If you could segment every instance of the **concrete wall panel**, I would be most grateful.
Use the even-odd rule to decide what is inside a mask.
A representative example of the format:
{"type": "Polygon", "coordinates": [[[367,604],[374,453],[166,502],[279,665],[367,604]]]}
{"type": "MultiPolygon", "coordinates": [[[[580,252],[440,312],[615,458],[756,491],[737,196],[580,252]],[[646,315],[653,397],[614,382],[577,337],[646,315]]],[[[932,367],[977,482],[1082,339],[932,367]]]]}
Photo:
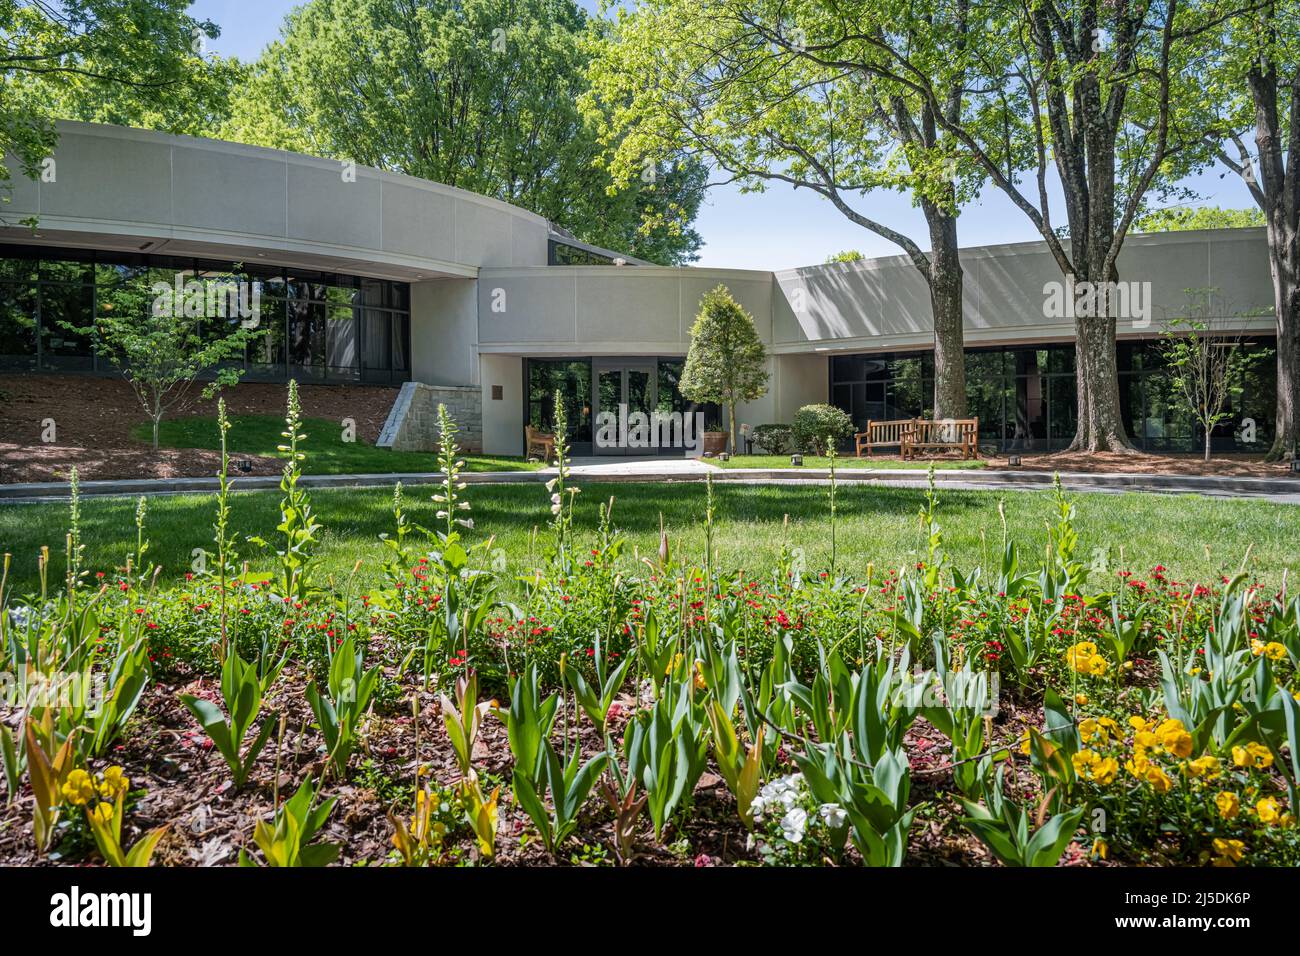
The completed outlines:
{"type": "Polygon", "coordinates": [[[172,150],[174,214],[172,225],[237,234],[282,237],[287,236],[289,203],[287,193],[287,168],[284,162],[271,158],[197,148],[178,147],[172,150]]]}
{"type": "Polygon", "coordinates": [[[483,391],[482,408],[483,449],[485,454],[523,455],[523,359],[516,356],[485,354],[480,357],[480,376],[483,391]],[[502,396],[498,399],[493,399],[493,386],[500,386],[502,396]]]}
{"type": "Polygon", "coordinates": [[[40,184],[41,216],[64,216],[103,221],[120,220],[151,223],[169,223],[172,215],[172,175],[169,143],[82,134],[76,131],[66,131],[54,156],[56,163],[56,182],[40,184]]]}
{"type": "Polygon", "coordinates": [[[344,181],[341,163],[320,164],[288,164],[288,235],[293,238],[373,249],[382,248],[380,183],[378,178],[362,169],[355,170],[355,181],[344,181]]]}

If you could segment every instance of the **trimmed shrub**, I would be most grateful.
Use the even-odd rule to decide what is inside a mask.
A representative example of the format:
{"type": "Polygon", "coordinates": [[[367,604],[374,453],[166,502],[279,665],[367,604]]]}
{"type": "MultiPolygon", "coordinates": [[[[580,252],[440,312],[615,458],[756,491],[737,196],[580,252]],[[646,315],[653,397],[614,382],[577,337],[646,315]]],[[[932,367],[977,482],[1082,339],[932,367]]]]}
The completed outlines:
{"type": "Polygon", "coordinates": [[[794,417],[792,428],[793,438],[797,451],[806,454],[823,454],[828,436],[837,446],[855,433],[853,423],[847,412],[827,404],[813,404],[801,407],[794,417]]]}
{"type": "Polygon", "coordinates": [[[782,455],[791,453],[795,448],[792,427],[784,424],[762,424],[754,427],[750,433],[755,446],[775,455],[782,455]]]}

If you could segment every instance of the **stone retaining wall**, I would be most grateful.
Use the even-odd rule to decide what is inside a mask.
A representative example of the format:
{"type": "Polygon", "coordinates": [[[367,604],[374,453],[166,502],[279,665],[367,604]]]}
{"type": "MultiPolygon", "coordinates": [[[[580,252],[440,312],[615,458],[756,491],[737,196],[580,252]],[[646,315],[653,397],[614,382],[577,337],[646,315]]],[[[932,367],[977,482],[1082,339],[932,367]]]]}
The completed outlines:
{"type": "Polygon", "coordinates": [[[435,451],[438,445],[437,410],[439,404],[445,405],[449,414],[459,427],[458,442],[463,452],[479,452],[482,447],[482,420],[481,389],[470,386],[433,386],[416,382],[406,382],[401,388],[376,445],[400,451],[435,451]]]}

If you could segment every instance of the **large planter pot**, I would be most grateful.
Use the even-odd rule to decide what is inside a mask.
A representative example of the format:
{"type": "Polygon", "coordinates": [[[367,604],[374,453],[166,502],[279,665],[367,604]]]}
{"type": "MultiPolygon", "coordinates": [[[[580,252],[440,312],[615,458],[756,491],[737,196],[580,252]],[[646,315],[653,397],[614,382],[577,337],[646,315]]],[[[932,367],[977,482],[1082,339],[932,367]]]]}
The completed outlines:
{"type": "Polygon", "coordinates": [[[718,431],[707,431],[703,433],[703,454],[707,456],[715,456],[726,451],[728,436],[726,432],[718,431]]]}

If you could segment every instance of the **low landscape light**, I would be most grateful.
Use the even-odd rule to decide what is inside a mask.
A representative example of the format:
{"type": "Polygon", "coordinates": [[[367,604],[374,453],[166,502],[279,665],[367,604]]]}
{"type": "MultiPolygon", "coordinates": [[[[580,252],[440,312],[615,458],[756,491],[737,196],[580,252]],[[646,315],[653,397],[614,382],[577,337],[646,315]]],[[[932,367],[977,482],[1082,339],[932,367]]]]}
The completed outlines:
{"type": "Polygon", "coordinates": [[[1022,463],[1021,460],[1021,456],[1013,454],[1008,456],[1008,465],[1011,467],[1020,467],[1022,463]]]}
{"type": "Polygon", "coordinates": [[[1293,458],[1290,463],[1290,469],[1292,473],[1296,474],[1300,474],[1300,459],[1296,458],[1293,458]]]}
{"type": "Polygon", "coordinates": [[[796,467],[803,466],[803,456],[800,454],[793,454],[791,457],[791,465],[796,467]]]}
{"type": "Polygon", "coordinates": [[[236,469],[242,473],[250,473],[252,470],[252,462],[248,459],[240,459],[236,461],[236,469]]]}

